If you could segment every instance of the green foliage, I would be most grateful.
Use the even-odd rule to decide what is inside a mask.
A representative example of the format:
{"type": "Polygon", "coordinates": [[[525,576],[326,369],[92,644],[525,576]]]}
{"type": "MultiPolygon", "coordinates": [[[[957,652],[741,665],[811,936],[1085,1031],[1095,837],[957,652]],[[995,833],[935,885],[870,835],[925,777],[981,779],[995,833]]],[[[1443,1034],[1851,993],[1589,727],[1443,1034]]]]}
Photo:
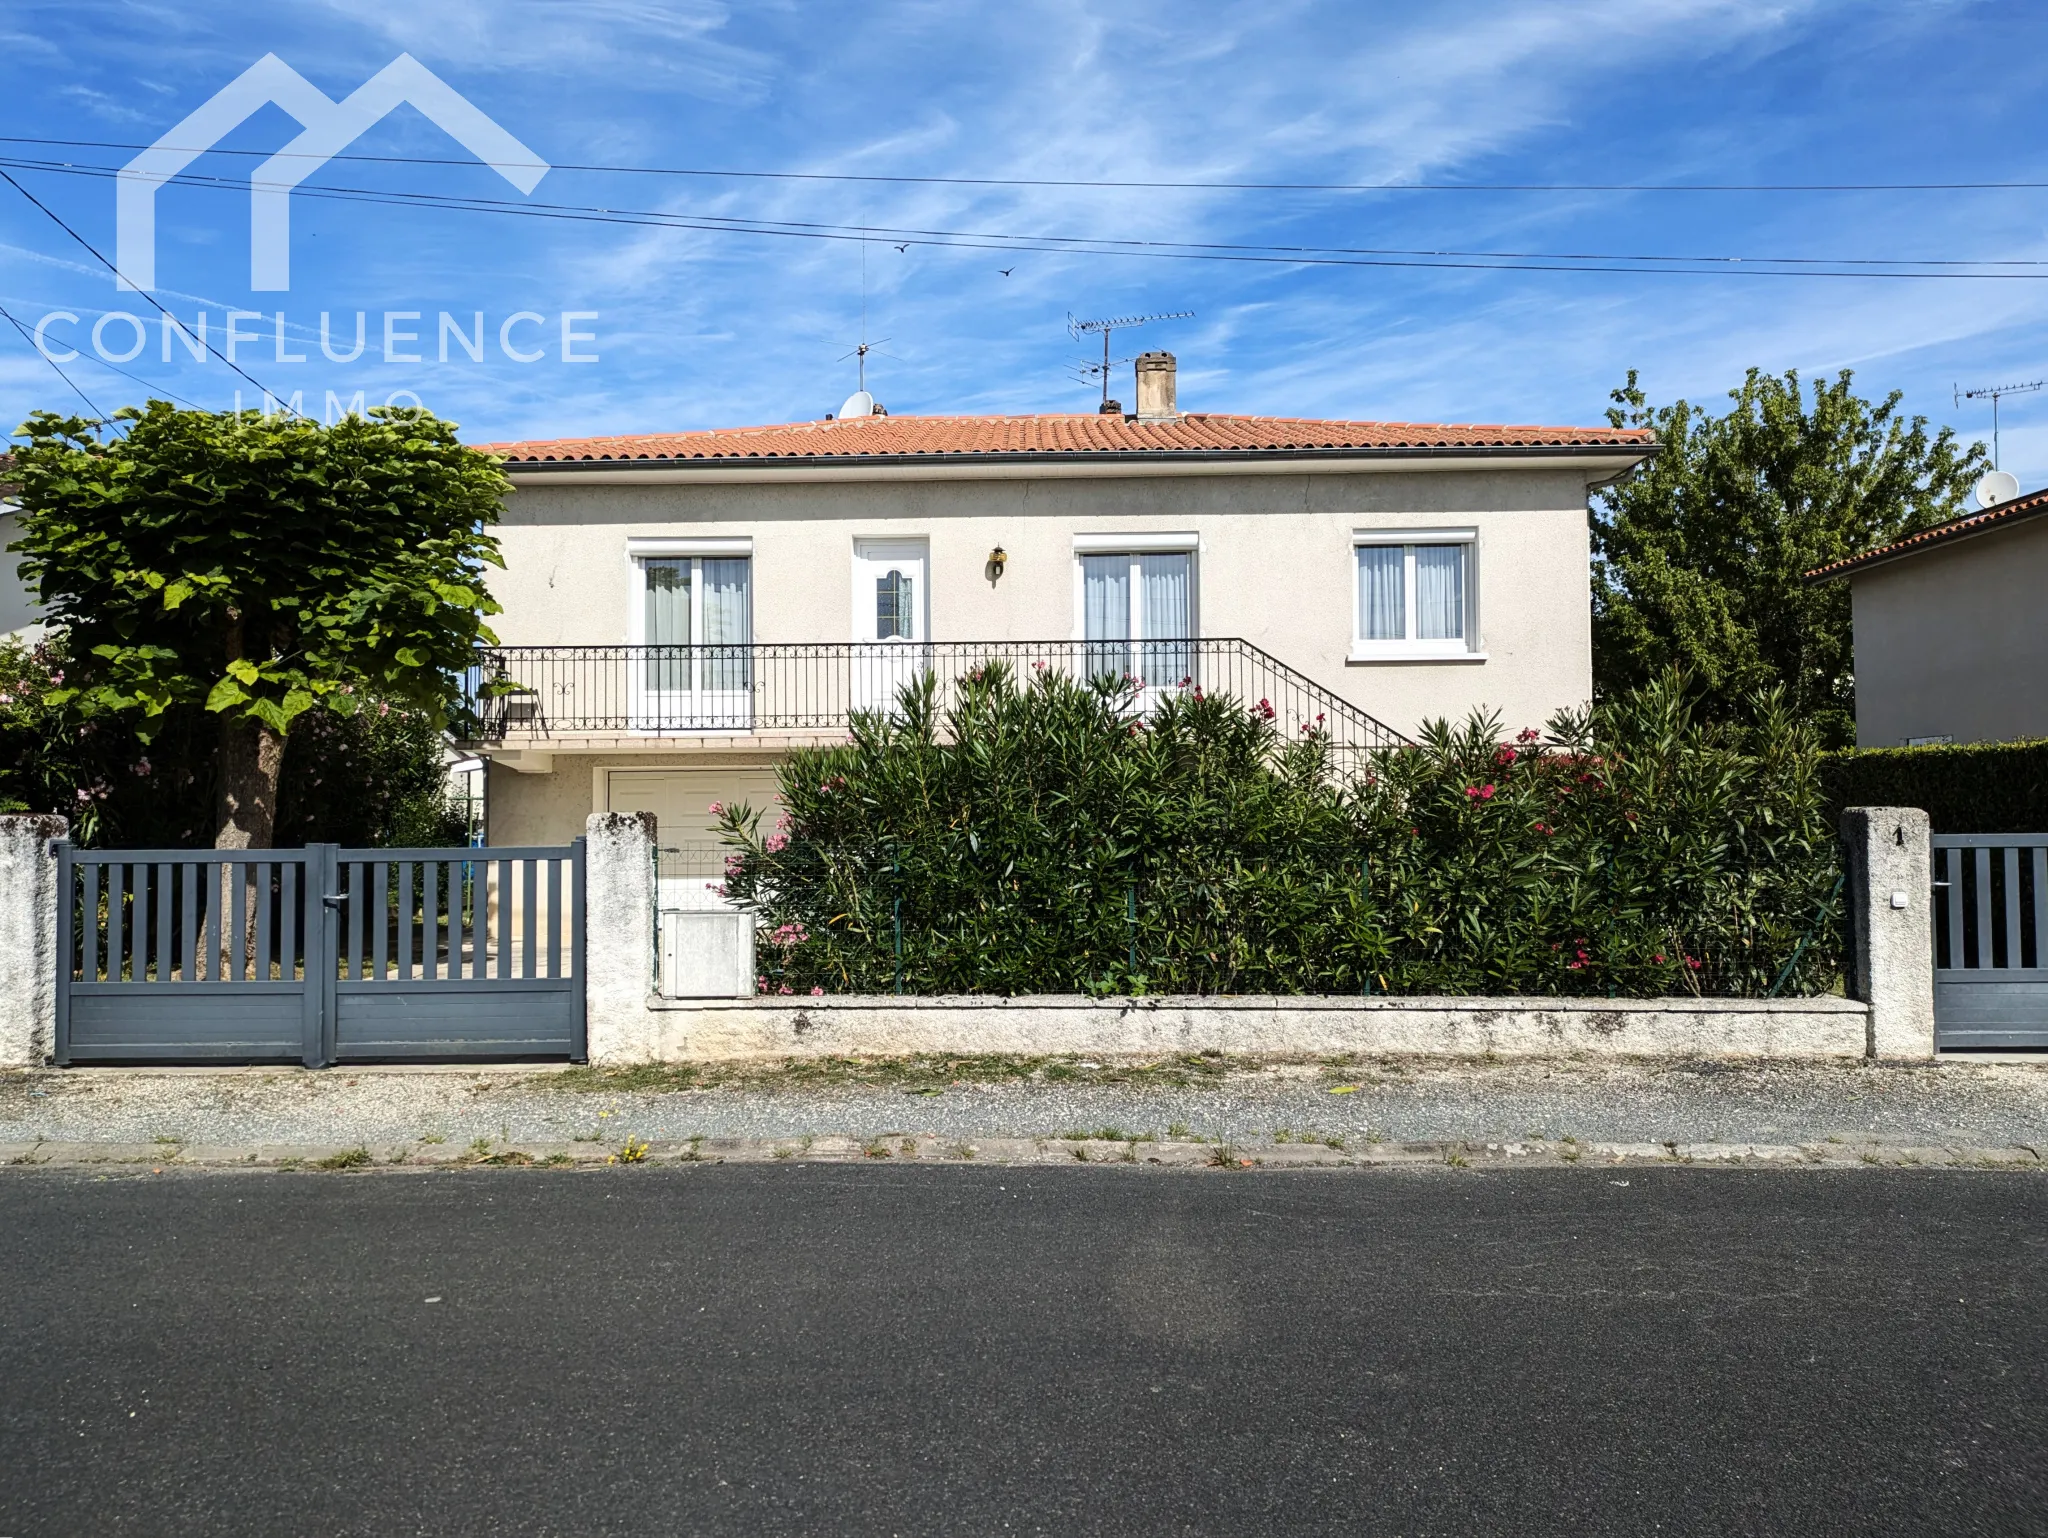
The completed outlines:
{"type": "MultiPolygon", "coordinates": [[[[75,838],[93,847],[179,847],[210,841],[213,815],[214,720],[195,707],[177,707],[156,720],[149,742],[140,741],[125,717],[84,715],[76,698],[52,704],[71,668],[60,638],[35,646],[0,639],[0,810],[56,812],[72,818],[75,838]]],[[[276,844],[286,847],[325,840],[359,847],[444,846],[466,842],[466,811],[449,800],[442,737],[425,711],[381,701],[346,717],[316,711],[286,740],[276,844]]]]}
{"type": "Polygon", "coordinates": [[[1725,416],[1716,417],[1683,401],[1652,409],[1631,372],[1608,415],[1614,426],[1654,427],[1662,448],[1639,472],[1598,492],[1593,512],[1595,685],[1604,697],[1640,686],[1676,665],[1704,685],[1707,708],[1730,720],[1756,691],[1782,687],[1787,708],[1816,725],[1827,747],[1854,741],[1850,600],[1846,583],[1804,584],[1804,572],[1957,516],[1972,482],[1988,465],[1981,445],[1960,445],[1949,428],[1930,435],[1925,418],[1898,415],[1899,392],[1875,404],[1854,394],[1848,370],[1803,392],[1796,372],[1777,377],[1750,370],[1725,416]]]}
{"type": "Polygon", "coordinates": [[[483,563],[500,564],[490,528],[508,485],[492,460],[460,445],[452,426],[423,411],[383,409],[326,426],[299,418],[183,410],[155,401],[115,414],[127,429],[103,441],[91,420],[37,411],[18,433],[28,441],[12,457],[20,485],[22,577],[38,591],[53,624],[67,630],[77,667],[56,693],[91,713],[138,713],[148,736],[156,719],[182,705],[249,720],[281,735],[316,702],[345,715],[364,697],[407,703],[438,719],[495,606],[477,580],[483,563]]]}
{"type": "Polygon", "coordinates": [[[1497,717],[1428,727],[1419,746],[1380,751],[1350,780],[1336,775],[1320,735],[1280,736],[1267,710],[1197,693],[1172,696],[1142,719],[1128,689],[1044,674],[1025,685],[997,665],[970,674],[942,719],[932,678],[905,689],[894,713],[856,715],[850,745],[794,753],[781,770],[782,818],[767,831],[751,807],[723,807],[728,893],[757,914],[772,988],[794,992],[887,992],[895,985],[899,926],[903,988],[915,993],[1152,993],[1763,994],[1809,934],[1791,989],[1827,988],[1836,972],[1836,845],[1822,804],[1813,734],[1774,700],[1759,701],[1753,728],[1695,723],[1681,684],[1671,678],[1504,744],[1497,717]]]}
{"type": "Polygon", "coordinates": [[[1836,815],[1847,806],[1913,806],[1927,811],[1936,833],[2003,833],[2048,831],[2048,739],[2004,743],[1845,750],[1823,756],[1822,778],[1827,800],[1836,815]]]}

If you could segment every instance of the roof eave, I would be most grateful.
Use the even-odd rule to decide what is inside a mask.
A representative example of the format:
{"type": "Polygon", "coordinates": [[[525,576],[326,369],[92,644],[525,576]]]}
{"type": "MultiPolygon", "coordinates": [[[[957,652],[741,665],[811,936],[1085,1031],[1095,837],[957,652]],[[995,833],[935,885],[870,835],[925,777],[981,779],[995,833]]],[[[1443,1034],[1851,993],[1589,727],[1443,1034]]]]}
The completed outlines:
{"type": "Polygon", "coordinates": [[[2039,506],[2017,509],[2003,517],[1987,521],[1977,527],[1959,528],[1923,542],[1884,547],[1834,565],[1803,574],[1802,583],[1813,585],[1861,574],[1878,567],[1948,549],[1971,540],[2024,525],[2034,519],[2048,514],[2048,497],[2039,506]]]}
{"type": "Polygon", "coordinates": [[[1158,467],[1192,468],[1311,463],[1412,461],[1430,463],[1470,460],[1552,460],[1625,470],[1656,455],[1656,443],[1606,444],[1497,444],[1275,448],[1269,449],[1021,450],[963,451],[932,453],[588,458],[582,459],[503,459],[504,473],[518,477],[576,476],[623,471],[683,475],[742,470],[750,472],[887,470],[1010,467],[1095,467],[1127,473],[1158,467]]]}

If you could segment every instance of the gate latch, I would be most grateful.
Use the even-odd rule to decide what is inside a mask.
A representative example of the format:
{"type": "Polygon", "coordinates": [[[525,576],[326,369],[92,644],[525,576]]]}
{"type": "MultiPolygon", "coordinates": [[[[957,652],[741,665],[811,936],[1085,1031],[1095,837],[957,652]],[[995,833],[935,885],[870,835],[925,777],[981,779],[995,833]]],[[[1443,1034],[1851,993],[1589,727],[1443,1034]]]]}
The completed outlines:
{"type": "Polygon", "coordinates": [[[321,899],[323,905],[332,908],[339,908],[346,900],[345,894],[324,894],[321,899]]]}

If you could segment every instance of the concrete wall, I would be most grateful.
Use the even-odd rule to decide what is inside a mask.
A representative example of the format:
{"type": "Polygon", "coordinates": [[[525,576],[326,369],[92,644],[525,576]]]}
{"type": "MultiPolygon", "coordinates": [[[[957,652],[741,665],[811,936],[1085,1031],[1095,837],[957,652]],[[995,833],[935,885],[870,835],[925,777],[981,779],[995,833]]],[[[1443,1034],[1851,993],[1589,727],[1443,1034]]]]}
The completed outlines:
{"type": "Polygon", "coordinates": [[[0,1069],[40,1066],[54,1050],[58,929],[58,861],[51,852],[52,842],[67,837],[69,825],[64,817],[45,815],[0,815],[0,1069]]]}
{"type": "Polygon", "coordinates": [[[1867,1005],[1848,1000],[1543,1000],[1523,998],[1159,998],[1098,1000],[1076,997],[661,1000],[651,1004],[643,1029],[629,1042],[612,1037],[613,1063],[936,1053],[1087,1053],[1145,1055],[1208,1050],[1252,1054],[1410,1053],[1431,1055],[1863,1058],[1867,1049],[1867,1005]]]}
{"type": "Polygon", "coordinates": [[[0,504],[0,636],[19,634],[30,640],[41,631],[41,609],[25,588],[19,573],[20,556],[5,549],[20,536],[19,516],[11,504],[0,504]]]}
{"type": "Polygon", "coordinates": [[[1892,748],[1912,738],[1950,736],[1960,743],[2048,736],[2048,627],[2040,610],[2048,585],[2048,519],[2035,519],[1875,567],[1852,577],[1858,745],[1892,748]]]}

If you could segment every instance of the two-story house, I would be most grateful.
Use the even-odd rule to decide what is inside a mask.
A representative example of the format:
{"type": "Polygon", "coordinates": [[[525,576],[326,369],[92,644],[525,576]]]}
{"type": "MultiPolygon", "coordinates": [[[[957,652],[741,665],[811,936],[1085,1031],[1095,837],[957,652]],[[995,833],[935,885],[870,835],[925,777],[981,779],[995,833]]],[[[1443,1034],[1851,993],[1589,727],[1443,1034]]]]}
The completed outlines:
{"type": "Polygon", "coordinates": [[[515,487],[500,530],[506,570],[491,574],[502,644],[488,671],[503,692],[481,701],[492,844],[542,844],[572,837],[592,810],[654,810],[664,845],[708,845],[713,802],[772,799],[776,761],[796,743],[842,741],[849,710],[887,705],[905,680],[928,668],[946,680],[985,660],[1135,677],[1147,691],[1200,686],[1270,706],[1284,730],[1320,724],[1345,749],[1411,734],[1422,720],[1493,707],[1513,730],[1591,695],[1587,489],[1626,472],[1655,450],[1650,434],[1606,428],[1422,425],[1180,413],[1171,354],[1140,359],[1136,412],[978,417],[892,417],[860,395],[837,417],[780,426],[493,445],[515,487]]]}

